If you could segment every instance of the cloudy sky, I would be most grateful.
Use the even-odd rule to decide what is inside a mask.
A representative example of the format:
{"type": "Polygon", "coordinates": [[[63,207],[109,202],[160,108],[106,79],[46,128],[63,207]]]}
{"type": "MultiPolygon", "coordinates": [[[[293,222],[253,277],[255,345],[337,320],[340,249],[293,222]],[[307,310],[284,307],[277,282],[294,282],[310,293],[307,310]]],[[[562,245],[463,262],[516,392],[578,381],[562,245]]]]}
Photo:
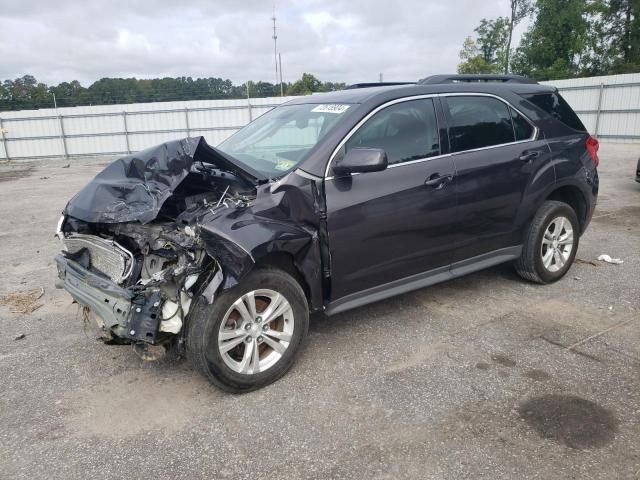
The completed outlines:
{"type": "MultiPolygon", "coordinates": [[[[0,0],[0,79],[15,78],[28,73],[49,84],[76,79],[86,86],[101,77],[126,77],[149,78],[166,76],[221,77],[240,83],[248,79],[274,81],[273,42],[271,38],[273,2],[268,0],[0,0]]],[[[430,74],[455,72],[461,44],[483,17],[491,18],[507,14],[509,0],[278,0],[275,4],[278,21],[278,45],[282,55],[284,81],[293,81],[308,71],[323,80],[352,82],[377,80],[379,72],[384,72],[384,80],[414,80],[430,74]]]]}

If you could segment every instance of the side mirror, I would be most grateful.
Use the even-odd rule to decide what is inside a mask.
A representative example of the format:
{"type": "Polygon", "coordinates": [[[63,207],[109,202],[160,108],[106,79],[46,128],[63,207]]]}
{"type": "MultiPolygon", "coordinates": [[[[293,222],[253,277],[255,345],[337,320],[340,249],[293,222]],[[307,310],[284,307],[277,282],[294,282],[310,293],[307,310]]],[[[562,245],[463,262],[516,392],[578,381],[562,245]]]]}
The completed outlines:
{"type": "Polygon", "coordinates": [[[386,153],[383,149],[367,148],[355,148],[348,151],[345,156],[336,161],[333,167],[333,171],[339,175],[343,175],[353,173],[360,173],[381,171],[386,169],[388,165],[388,161],[386,153]]]}

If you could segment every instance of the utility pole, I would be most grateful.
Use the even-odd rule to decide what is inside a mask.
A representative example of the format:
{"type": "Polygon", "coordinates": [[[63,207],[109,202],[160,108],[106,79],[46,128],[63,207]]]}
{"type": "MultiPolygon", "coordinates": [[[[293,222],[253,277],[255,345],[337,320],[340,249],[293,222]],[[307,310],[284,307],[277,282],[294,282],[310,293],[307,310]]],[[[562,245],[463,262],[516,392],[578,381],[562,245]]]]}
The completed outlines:
{"type": "Polygon", "coordinates": [[[280,93],[282,98],[284,95],[283,85],[282,68],[282,64],[281,55],[282,54],[278,53],[279,65],[279,71],[280,93]]]}
{"type": "Polygon", "coordinates": [[[383,73],[381,73],[383,72],[379,73],[379,82],[382,83],[383,83],[383,73]]]}
{"type": "Polygon", "coordinates": [[[250,122],[253,121],[252,114],[252,108],[250,96],[250,81],[246,81],[246,88],[247,104],[249,119],[250,122]]]}
{"type": "Polygon", "coordinates": [[[65,158],[69,158],[68,148],[67,145],[64,127],[64,124],[62,116],[59,113],[57,109],[57,104],[54,92],[52,92],[53,99],[54,103],[54,110],[59,122],[60,136],[62,143],[65,158]]]}
{"type": "Polygon", "coordinates": [[[272,18],[273,24],[273,35],[272,37],[274,41],[274,50],[275,72],[275,79],[276,85],[278,82],[278,77],[279,79],[278,72],[278,57],[277,40],[276,23],[275,8],[275,4],[274,6],[274,13],[272,18]]]}

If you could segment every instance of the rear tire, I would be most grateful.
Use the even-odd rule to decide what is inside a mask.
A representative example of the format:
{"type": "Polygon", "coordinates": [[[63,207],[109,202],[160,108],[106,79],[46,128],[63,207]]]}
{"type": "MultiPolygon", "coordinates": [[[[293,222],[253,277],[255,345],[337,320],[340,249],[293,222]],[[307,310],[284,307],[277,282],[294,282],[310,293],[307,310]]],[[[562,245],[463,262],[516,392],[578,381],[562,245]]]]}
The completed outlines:
{"type": "Polygon", "coordinates": [[[539,209],[531,222],[525,239],[521,256],[515,263],[515,267],[518,274],[525,279],[536,283],[545,284],[553,283],[563,277],[570,268],[574,260],[578,248],[580,227],[575,211],[567,204],[557,201],[545,201],[539,209]]]}
{"type": "Polygon", "coordinates": [[[208,305],[201,296],[189,315],[187,330],[187,357],[195,368],[202,373],[215,385],[228,392],[243,393],[258,389],[274,382],[284,375],[293,363],[308,329],[309,315],[307,300],[301,287],[289,274],[276,269],[268,268],[254,270],[240,284],[219,294],[212,305],[208,305]]]}

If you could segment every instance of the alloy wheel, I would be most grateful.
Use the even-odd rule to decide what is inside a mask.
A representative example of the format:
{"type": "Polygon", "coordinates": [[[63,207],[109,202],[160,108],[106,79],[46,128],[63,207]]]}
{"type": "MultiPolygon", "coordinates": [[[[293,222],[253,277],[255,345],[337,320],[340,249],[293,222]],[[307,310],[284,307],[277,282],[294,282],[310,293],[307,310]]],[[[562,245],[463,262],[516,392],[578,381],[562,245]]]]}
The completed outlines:
{"type": "Polygon", "coordinates": [[[550,222],[545,231],[542,239],[541,252],[540,251],[543,266],[550,272],[556,272],[563,268],[569,259],[571,255],[574,244],[574,234],[571,222],[565,216],[560,216],[555,218],[550,222]]]}
{"type": "Polygon", "coordinates": [[[270,368],[280,360],[290,344],[294,328],[293,310],[289,302],[282,294],[270,289],[259,289],[247,293],[236,300],[226,312],[220,326],[218,334],[218,346],[219,352],[225,364],[236,372],[249,375],[263,372],[270,368]]]}

